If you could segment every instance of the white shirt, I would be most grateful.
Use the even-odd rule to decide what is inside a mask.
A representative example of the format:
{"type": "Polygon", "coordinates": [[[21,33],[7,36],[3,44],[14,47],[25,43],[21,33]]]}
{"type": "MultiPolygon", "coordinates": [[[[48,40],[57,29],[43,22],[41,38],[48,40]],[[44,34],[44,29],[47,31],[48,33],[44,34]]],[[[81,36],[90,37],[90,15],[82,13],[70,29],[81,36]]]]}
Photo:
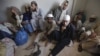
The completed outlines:
{"type": "Polygon", "coordinates": [[[64,18],[64,17],[66,14],[66,10],[63,10],[59,19],[59,23],[61,23],[64,18]]]}
{"type": "Polygon", "coordinates": [[[78,20],[77,23],[77,29],[80,29],[82,27],[82,23],[81,20],[78,20]]]}

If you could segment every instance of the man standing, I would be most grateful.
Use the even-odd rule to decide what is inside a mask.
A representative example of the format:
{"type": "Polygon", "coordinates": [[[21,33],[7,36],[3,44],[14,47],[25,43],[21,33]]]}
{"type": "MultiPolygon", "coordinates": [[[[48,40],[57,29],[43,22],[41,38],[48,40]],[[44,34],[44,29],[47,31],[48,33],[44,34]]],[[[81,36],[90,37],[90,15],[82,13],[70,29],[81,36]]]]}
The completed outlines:
{"type": "Polygon", "coordinates": [[[45,22],[45,26],[46,34],[49,35],[53,32],[51,31],[54,31],[55,30],[57,26],[55,20],[53,20],[53,16],[54,17],[52,14],[48,14],[45,22]]]}

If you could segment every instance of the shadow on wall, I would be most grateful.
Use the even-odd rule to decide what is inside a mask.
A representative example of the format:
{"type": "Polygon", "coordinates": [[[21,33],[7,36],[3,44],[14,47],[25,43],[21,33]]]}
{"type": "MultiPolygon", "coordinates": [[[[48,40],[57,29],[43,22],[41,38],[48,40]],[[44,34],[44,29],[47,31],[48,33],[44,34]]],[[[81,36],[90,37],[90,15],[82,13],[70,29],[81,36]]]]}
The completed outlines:
{"type": "Polygon", "coordinates": [[[51,10],[58,7],[59,5],[59,3],[55,2],[51,7],[47,13],[46,14],[44,18],[46,18],[47,14],[50,13],[51,10]]]}

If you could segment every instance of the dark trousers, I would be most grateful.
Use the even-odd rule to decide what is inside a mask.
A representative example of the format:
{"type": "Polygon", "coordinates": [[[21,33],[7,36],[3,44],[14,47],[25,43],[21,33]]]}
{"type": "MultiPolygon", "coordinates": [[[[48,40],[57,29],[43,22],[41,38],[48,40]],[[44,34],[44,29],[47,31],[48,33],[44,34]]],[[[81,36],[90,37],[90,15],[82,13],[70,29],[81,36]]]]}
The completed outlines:
{"type": "Polygon", "coordinates": [[[81,34],[85,31],[78,30],[80,31],[76,31],[76,37],[78,42],[80,42],[80,38],[81,34]]]}
{"type": "Polygon", "coordinates": [[[49,40],[54,40],[58,42],[54,48],[53,47],[53,51],[52,49],[50,54],[53,54],[51,55],[56,56],[65,46],[69,44],[69,41],[65,40],[66,39],[62,40],[61,37],[61,36],[60,32],[55,30],[56,31],[53,31],[49,37],[49,40]]]}
{"type": "Polygon", "coordinates": [[[51,34],[47,36],[50,42],[53,40],[58,41],[60,40],[60,32],[56,30],[54,30],[51,34]]]}
{"type": "Polygon", "coordinates": [[[53,51],[52,49],[51,52],[52,56],[56,56],[66,45],[65,42],[58,42],[54,48],[53,47],[53,51]]]}

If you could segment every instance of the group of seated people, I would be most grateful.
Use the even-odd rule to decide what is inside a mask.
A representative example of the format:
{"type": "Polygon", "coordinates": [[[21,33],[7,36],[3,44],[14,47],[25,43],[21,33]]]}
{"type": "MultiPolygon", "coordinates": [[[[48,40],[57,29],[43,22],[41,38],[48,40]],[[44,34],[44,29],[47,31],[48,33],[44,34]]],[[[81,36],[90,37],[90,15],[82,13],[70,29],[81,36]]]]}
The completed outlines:
{"type": "MultiPolygon", "coordinates": [[[[48,14],[47,15],[45,19],[45,21],[43,17],[42,11],[39,7],[38,9],[38,3],[37,5],[36,1],[32,1],[31,4],[31,6],[25,6],[25,13],[21,13],[16,7],[11,7],[11,14],[12,12],[11,16],[16,22],[17,29],[11,24],[7,22],[3,22],[5,23],[1,24],[1,26],[4,27],[0,29],[1,31],[0,33],[3,33],[1,34],[2,38],[0,39],[7,37],[11,38],[13,41],[14,39],[12,35],[14,34],[12,33],[16,34],[19,30],[20,29],[24,28],[25,31],[31,35],[33,33],[39,31],[45,31],[45,33],[44,33],[47,37],[46,39],[50,41],[51,42],[53,40],[55,40],[59,42],[61,44],[57,44],[56,48],[53,49],[51,53],[53,56],[54,56],[58,53],[63,49],[65,45],[68,45],[73,36],[74,30],[72,24],[70,24],[70,20],[71,20],[70,16],[66,14],[66,9],[68,5],[68,1],[67,0],[63,2],[62,5],[57,8],[58,9],[53,10],[48,14]],[[60,48],[57,46],[61,46],[60,48]],[[5,27],[6,29],[6,30],[4,29],[5,27]],[[61,18],[60,16],[61,13],[61,18]],[[63,14],[62,12],[63,10],[63,14]],[[67,32],[67,36],[66,34],[67,32]],[[5,24],[6,23],[6,26],[5,24]],[[3,29],[5,30],[2,30],[3,29]],[[69,38],[66,38],[67,37],[69,38]],[[69,41],[66,41],[67,40],[69,41]]],[[[12,47],[14,46],[12,45],[11,45],[12,47]]],[[[11,54],[10,56],[12,56],[11,54]]]]}
{"type": "MultiPolygon", "coordinates": [[[[64,2],[57,7],[53,9],[47,14],[45,20],[42,12],[42,10],[38,7],[38,3],[37,5],[36,1],[32,1],[31,4],[31,6],[25,6],[25,11],[26,12],[22,13],[15,7],[11,7],[11,11],[12,15],[11,17],[16,21],[17,30],[10,24],[6,22],[5,24],[3,23],[4,24],[0,24],[0,26],[4,26],[5,29],[6,27],[9,28],[7,32],[7,30],[2,30],[2,28],[0,28],[0,34],[1,34],[0,37],[3,35],[1,33],[6,33],[6,32],[10,34],[6,36],[8,37],[10,37],[8,36],[13,34],[10,32],[16,33],[17,33],[17,32],[20,28],[24,28],[25,31],[31,35],[32,35],[32,33],[40,31],[38,32],[44,32],[45,37],[46,35],[46,41],[47,39],[46,45],[48,41],[49,42],[52,42],[53,40],[57,42],[56,45],[51,51],[49,55],[50,56],[55,56],[66,46],[70,47],[68,46],[70,46],[70,42],[74,42],[72,41],[76,39],[75,38],[77,35],[77,39],[80,41],[80,45],[79,46],[83,44],[85,38],[85,41],[90,38],[91,39],[95,38],[100,35],[99,31],[100,33],[99,28],[100,28],[99,23],[96,22],[98,21],[95,15],[94,15],[89,18],[90,19],[86,21],[86,18],[84,12],[82,10],[78,13],[77,13],[73,19],[71,19],[70,15],[67,14],[67,10],[66,9],[68,5],[69,1],[65,0],[64,2]],[[11,31],[11,32],[9,31],[10,29],[11,31]],[[88,39],[87,37],[88,35],[88,39]]],[[[13,35],[12,38],[14,41],[13,35]]],[[[97,39],[97,43],[99,43],[98,41],[97,39]]],[[[5,35],[2,36],[5,37],[5,35]]]]}
{"type": "Polygon", "coordinates": [[[97,54],[100,49],[99,45],[100,46],[99,42],[100,44],[100,30],[99,29],[100,27],[99,22],[100,24],[99,20],[96,15],[92,15],[86,19],[86,16],[83,10],[80,10],[74,17],[72,22],[76,29],[75,28],[76,34],[75,33],[76,37],[76,38],[79,43],[80,43],[79,46],[79,51],[82,51],[84,49],[90,52],[94,53],[95,52],[96,53],[97,52],[97,54]],[[97,50],[97,51],[94,51],[94,49],[97,50]],[[96,48],[97,48],[98,49],[96,49],[96,48]]]}

